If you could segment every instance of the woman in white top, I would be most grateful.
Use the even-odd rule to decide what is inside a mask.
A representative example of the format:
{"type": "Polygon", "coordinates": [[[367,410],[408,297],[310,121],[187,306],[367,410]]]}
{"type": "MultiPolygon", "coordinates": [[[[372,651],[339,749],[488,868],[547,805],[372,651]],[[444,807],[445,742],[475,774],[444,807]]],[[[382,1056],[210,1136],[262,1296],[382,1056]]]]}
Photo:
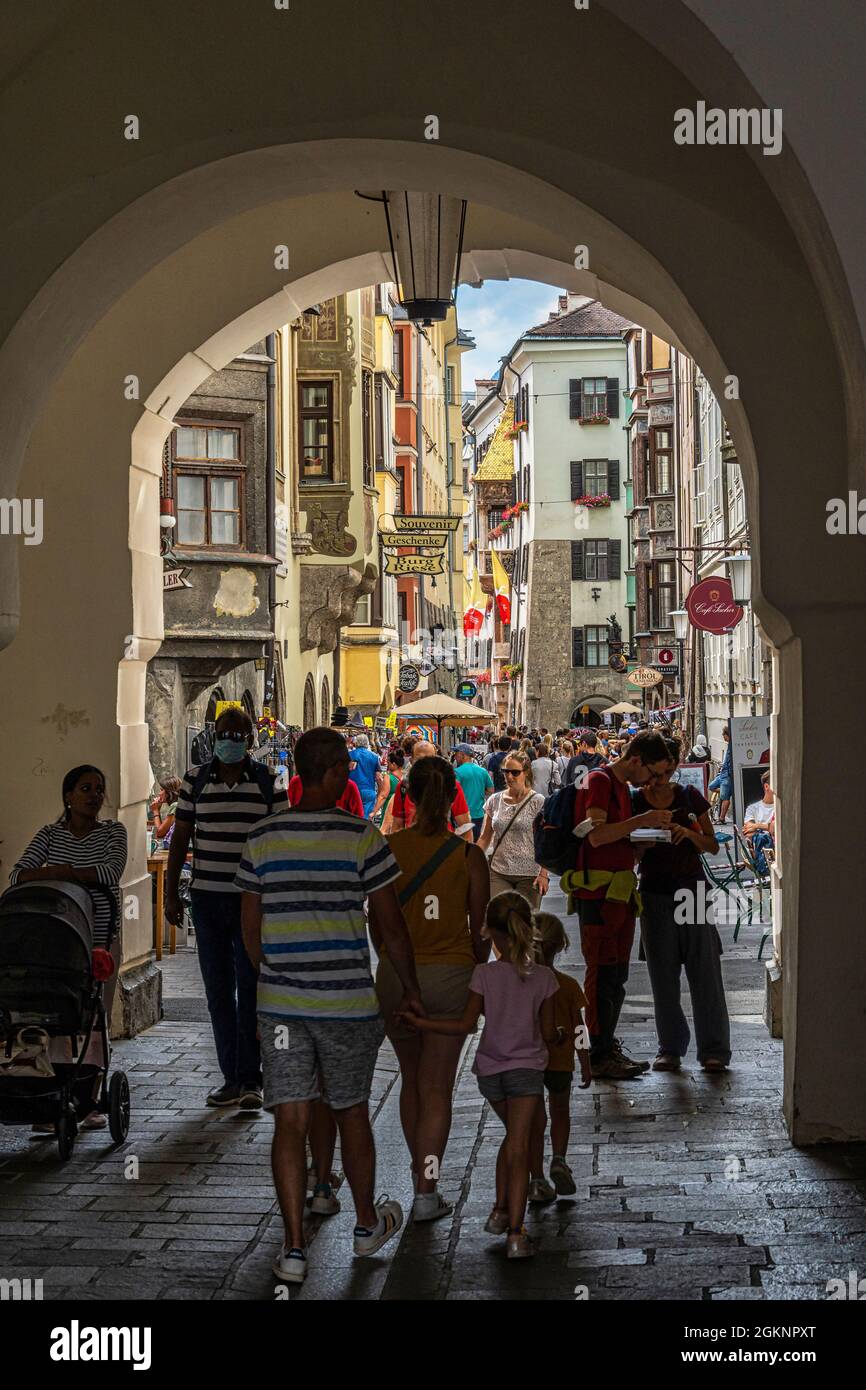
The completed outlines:
{"type": "Polygon", "coordinates": [[[549,749],[546,745],[542,743],[532,764],[532,782],[535,791],[545,797],[549,794],[554,766],[549,749]]]}
{"type": "Polygon", "coordinates": [[[533,908],[538,908],[549,883],[547,870],[539,867],[535,860],[532,829],[534,819],[543,805],[544,797],[534,789],[532,782],[532,761],[520,751],[511,751],[500,766],[506,782],[506,791],[492,794],[486,803],[482,830],[477,843],[488,856],[491,878],[491,896],[512,888],[522,894],[533,908]]]}

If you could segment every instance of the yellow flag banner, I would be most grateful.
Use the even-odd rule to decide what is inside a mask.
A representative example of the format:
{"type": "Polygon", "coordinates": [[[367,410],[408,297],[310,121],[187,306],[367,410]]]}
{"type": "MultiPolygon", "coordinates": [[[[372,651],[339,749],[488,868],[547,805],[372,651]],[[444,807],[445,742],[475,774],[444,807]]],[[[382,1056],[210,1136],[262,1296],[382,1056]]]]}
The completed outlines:
{"type": "Polygon", "coordinates": [[[508,576],[496,551],[492,549],[490,553],[496,605],[502,624],[509,624],[511,614],[510,591],[510,582],[508,576]]]}

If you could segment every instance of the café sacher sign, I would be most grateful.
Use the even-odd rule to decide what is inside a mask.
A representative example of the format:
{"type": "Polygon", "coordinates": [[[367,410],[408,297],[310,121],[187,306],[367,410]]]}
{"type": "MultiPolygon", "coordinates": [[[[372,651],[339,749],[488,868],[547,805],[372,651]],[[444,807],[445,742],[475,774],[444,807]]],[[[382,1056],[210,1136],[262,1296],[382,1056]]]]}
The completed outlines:
{"type": "Polygon", "coordinates": [[[700,630],[719,635],[737,626],[743,617],[744,609],[734,602],[730,582],[727,578],[715,576],[700,582],[692,587],[686,599],[686,608],[692,625],[700,630]]]}

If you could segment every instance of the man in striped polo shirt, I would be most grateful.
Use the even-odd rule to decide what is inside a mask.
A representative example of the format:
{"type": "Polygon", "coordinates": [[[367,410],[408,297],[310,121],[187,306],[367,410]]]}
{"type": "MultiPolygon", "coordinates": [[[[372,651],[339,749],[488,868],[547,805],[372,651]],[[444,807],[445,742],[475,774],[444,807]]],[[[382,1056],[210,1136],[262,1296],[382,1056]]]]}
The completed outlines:
{"type": "Polygon", "coordinates": [[[364,907],[366,899],[371,927],[380,931],[404,990],[403,1007],[417,1007],[420,1000],[411,943],[394,885],[401,872],[383,836],[371,823],[336,807],[349,776],[350,754],[340,734],[324,727],[305,732],[296,745],[295,757],[304,792],[297,806],[259,824],[250,834],[235,882],[243,890],[242,923],[246,947],[259,972],[258,1008],[264,1078],[264,1104],[276,1115],[271,1164],[285,1225],[285,1246],[273,1267],[279,1279],[302,1283],[306,1272],[303,1220],[306,1185],[305,1143],[314,1101],[323,1098],[334,1112],[340,1132],[342,1160],[356,1209],[354,1249],[357,1255],[373,1255],[403,1224],[398,1202],[374,1202],[375,1151],[367,1104],[384,1029],[373,984],[364,907]]]}
{"type": "Polygon", "coordinates": [[[244,949],[240,917],[241,893],[234,880],[248,833],[263,817],[289,806],[285,790],[276,790],[274,775],[248,755],[253,742],[252,722],[246,712],[237,707],[222,712],[215,726],[215,757],[207,769],[189,769],[179,793],[166,876],[166,915],[171,922],[180,921],[179,879],[191,838],[194,838],[191,901],[199,958],[223,1084],[208,1095],[206,1104],[221,1107],[238,1104],[245,1109],[260,1109],[262,1104],[261,1065],[256,1016],[256,974],[244,949]]]}

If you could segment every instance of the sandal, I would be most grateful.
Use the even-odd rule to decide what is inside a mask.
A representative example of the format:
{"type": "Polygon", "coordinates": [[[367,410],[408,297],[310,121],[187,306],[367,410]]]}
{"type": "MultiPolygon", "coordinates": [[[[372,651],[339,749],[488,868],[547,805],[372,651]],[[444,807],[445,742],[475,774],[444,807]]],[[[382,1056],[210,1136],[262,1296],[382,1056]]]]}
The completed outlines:
{"type": "Polygon", "coordinates": [[[722,1073],[728,1069],[728,1063],[725,1062],[718,1058],[708,1058],[701,1064],[704,1071],[710,1073],[722,1073]]]}
{"type": "Polygon", "coordinates": [[[485,1224],[484,1228],[485,1232],[495,1235],[499,1235],[507,1233],[509,1229],[509,1221],[507,1211],[494,1206],[485,1224]]]}

